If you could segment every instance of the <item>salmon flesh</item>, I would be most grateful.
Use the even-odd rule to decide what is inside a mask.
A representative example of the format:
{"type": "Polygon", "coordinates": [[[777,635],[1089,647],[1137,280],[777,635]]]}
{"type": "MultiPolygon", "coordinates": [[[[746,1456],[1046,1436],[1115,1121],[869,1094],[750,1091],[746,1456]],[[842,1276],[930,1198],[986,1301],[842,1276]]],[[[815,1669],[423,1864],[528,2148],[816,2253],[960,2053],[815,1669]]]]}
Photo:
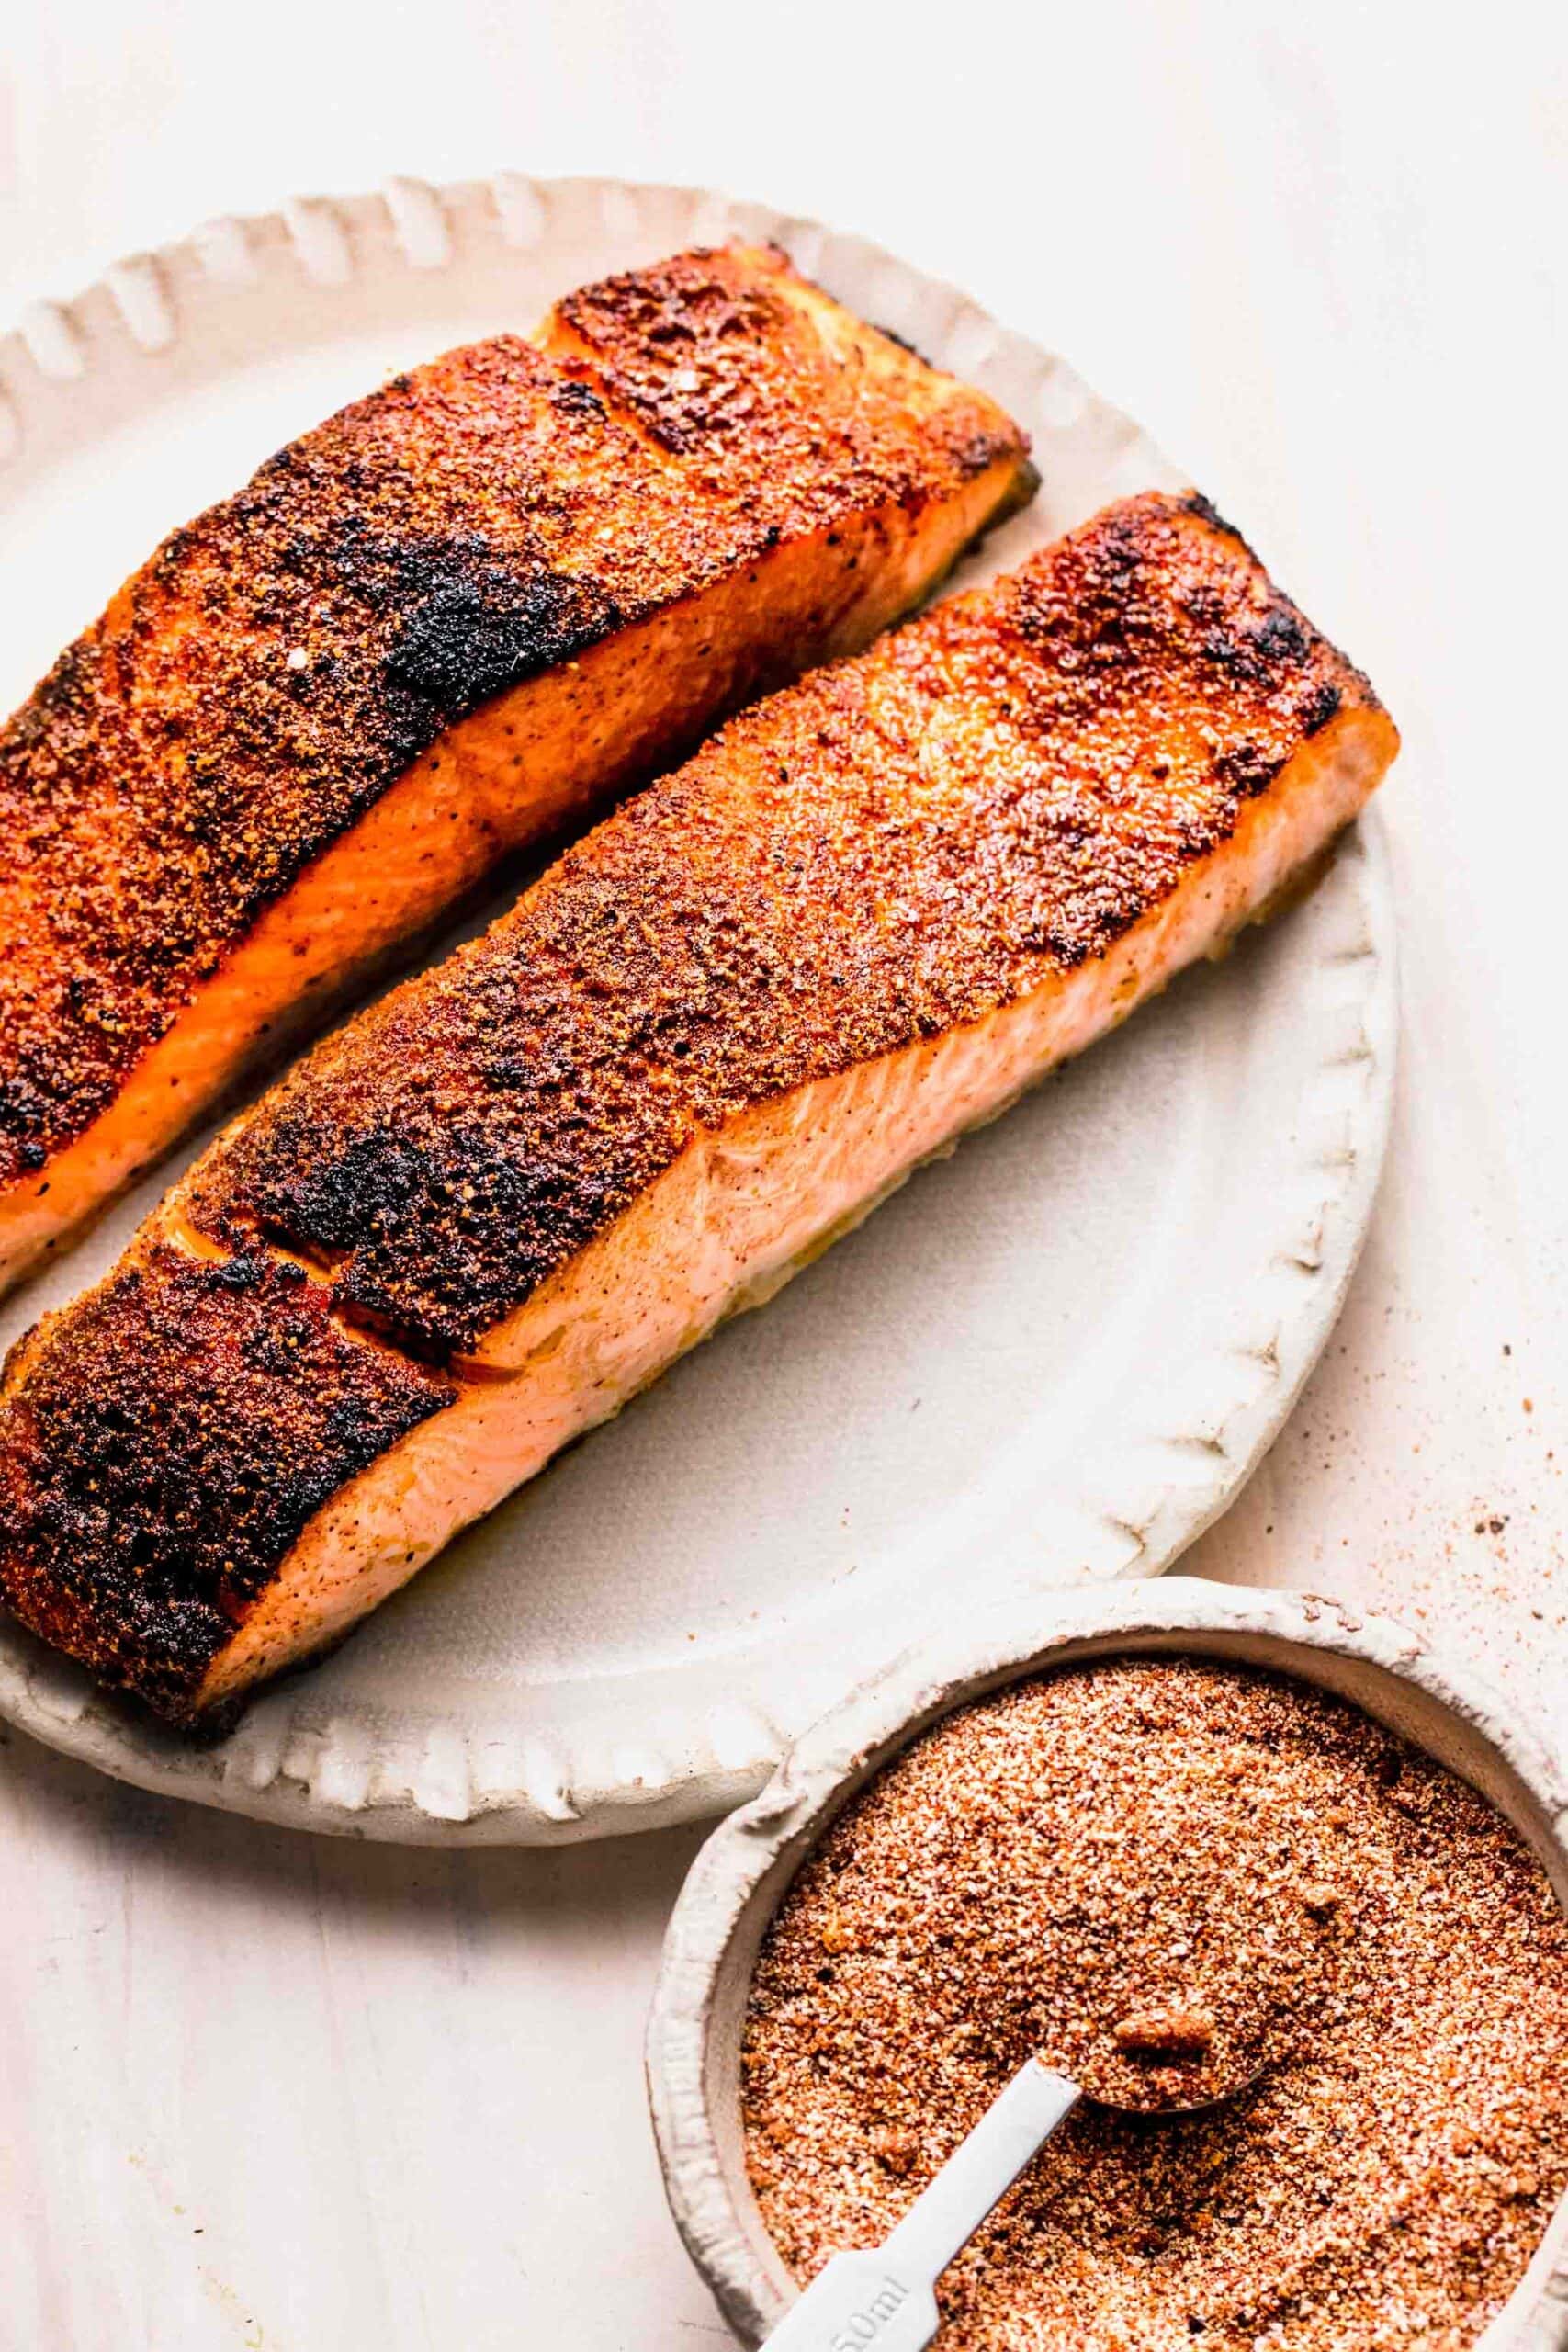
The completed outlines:
{"type": "Polygon", "coordinates": [[[503,334],[402,376],[273,457],[243,491],[172,536],[48,675],[0,737],[0,1287],[155,1159],[255,1060],[308,1024],[476,886],[499,861],[688,750],[723,712],[824,658],[856,650],[921,598],[977,531],[1030,489],[1024,437],[1001,411],[847,313],[768,250],[693,253],[569,295],[531,341],[503,334]]]}
{"type": "Polygon", "coordinates": [[[339,1635],[472,1521],[739,1307],[759,1303],[926,1159],[1097,1038],[1309,875],[1383,775],[1398,737],[1364,678],[1316,633],[1203,500],[1149,494],[1115,505],[992,588],[952,598],[874,646],[758,704],[569,852],[497,925],[327,1040],[202,1156],[97,1290],[40,1325],[12,1354],[0,1408],[0,1591],[28,1626],[177,1722],[189,1722],[339,1635]]]}

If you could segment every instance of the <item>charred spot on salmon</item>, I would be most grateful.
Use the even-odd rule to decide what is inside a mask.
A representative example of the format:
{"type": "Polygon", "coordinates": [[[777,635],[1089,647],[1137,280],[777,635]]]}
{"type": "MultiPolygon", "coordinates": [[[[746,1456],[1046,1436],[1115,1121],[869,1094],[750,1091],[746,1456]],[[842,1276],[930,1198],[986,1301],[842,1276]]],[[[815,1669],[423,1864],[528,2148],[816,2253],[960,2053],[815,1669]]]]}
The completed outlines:
{"type": "Polygon", "coordinates": [[[1300,616],[1281,604],[1275,603],[1265,614],[1253,632],[1253,642],[1258,655],[1265,664],[1276,662],[1299,664],[1306,659],[1310,649],[1310,641],[1300,616]]]}
{"type": "Polygon", "coordinates": [[[1195,489],[1187,492],[1180,502],[1183,510],[1206,526],[1235,541],[1238,546],[1250,554],[1252,550],[1245,537],[1203,492],[1195,489]]]}
{"type": "Polygon", "coordinates": [[[468,570],[436,564],[423,597],[394,636],[387,662],[388,679],[427,696],[446,718],[458,718],[492,696],[578,655],[621,626],[624,617],[613,600],[592,582],[544,571],[519,580],[489,563],[468,570]]]}
{"type": "Polygon", "coordinates": [[[0,1132],[24,1138],[32,1136],[43,1125],[47,1107],[44,1098],[27,1078],[16,1073],[0,1080],[0,1132]]]}
{"type": "Polygon", "coordinates": [[[1303,729],[1309,737],[1321,732],[1337,714],[1342,707],[1343,697],[1341,687],[1330,681],[1319,681],[1313,685],[1303,706],[1301,714],[1303,729]]]}
{"type": "Polygon", "coordinates": [[[924,356],[908,337],[884,321],[876,321],[875,324],[879,333],[914,357],[924,359],[924,356]]]}
{"type": "Polygon", "coordinates": [[[335,1329],[325,1295],[264,1257],[212,1265],[163,1247],[130,1279],[113,1278],[62,1323],[11,1417],[0,1459],[0,1532],[8,1606],[40,1635],[73,1649],[107,1683],[132,1683],[153,1703],[178,1715],[216,1650],[313,1514],[356,1471],[455,1396],[450,1385],[402,1358],[354,1342],[335,1329]]]}
{"type": "Polygon", "coordinates": [[[241,1255],[213,1267],[211,1279],[217,1287],[238,1293],[252,1289],[264,1280],[266,1271],[266,1262],[259,1257],[241,1255]]]}
{"type": "Polygon", "coordinates": [[[604,400],[585,381],[569,377],[553,390],[550,396],[556,408],[563,414],[603,421],[608,413],[604,400]]]}
{"type": "Polygon", "coordinates": [[[1254,797],[1266,789],[1279,770],[1279,759],[1252,741],[1245,741],[1220,752],[1215,761],[1216,774],[1228,783],[1242,797],[1254,797]]]}
{"type": "Polygon", "coordinates": [[[338,1257],[391,1224],[420,1180],[421,1163],[418,1149],[382,1125],[354,1140],[341,1156],[331,1151],[331,1138],[301,1136],[298,1172],[259,1189],[253,1208],[262,1233],[318,1256],[338,1257]]]}

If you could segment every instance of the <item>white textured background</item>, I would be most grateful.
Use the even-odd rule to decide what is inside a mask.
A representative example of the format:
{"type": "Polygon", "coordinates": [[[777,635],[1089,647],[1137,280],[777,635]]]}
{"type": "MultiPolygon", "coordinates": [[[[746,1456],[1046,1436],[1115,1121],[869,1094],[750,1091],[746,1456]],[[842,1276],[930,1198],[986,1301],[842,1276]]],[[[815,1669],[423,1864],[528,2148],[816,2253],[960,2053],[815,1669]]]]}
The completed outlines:
{"type": "MultiPolygon", "coordinates": [[[[1269,1466],[1187,1564],[1209,1574],[1348,1591],[1447,1631],[1538,1710],[1566,1712],[1568,1428],[1564,731],[1562,268],[1568,100],[1560,10],[1492,6],[1459,28],[1432,6],[1091,0],[1055,6],[550,5],[269,6],[0,0],[0,316],[215,212],[270,208],[282,195],[515,168],[708,182],[856,229],[965,286],[1133,412],[1247,529],[1292,590],[1373,672],[1407,742],[1388,798],[1404,913],[1404,1062],[1391,1174],[1348,1316],[1269,1466]]],[[[13,1739],[0,1778],[0,2352],[478,2352],[563,2340],[586,2352],[665,2352],[721,2335],[663,2218],[644,2122],[637,2044],[659,1935],[693,1836],[547,1855],[427,1855],[303,1840],[137,1796],[13,1739]]]]}

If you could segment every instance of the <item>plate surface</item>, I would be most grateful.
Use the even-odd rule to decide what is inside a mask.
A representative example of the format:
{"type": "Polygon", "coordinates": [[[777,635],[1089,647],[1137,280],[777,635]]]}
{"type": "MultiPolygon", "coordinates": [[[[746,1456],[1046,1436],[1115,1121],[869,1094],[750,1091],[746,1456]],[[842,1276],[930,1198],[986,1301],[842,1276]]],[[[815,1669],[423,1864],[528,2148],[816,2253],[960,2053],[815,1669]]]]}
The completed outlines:
{"type": "MultiPolygon", "coordinates": [[[[1369,1215],[1389,1119],[1394,1039],[1393,919],[1376,820],[1359,829],[1308,903],[1200,973],[900,1193],[760,1314],[737,1320],[441,1557],[329,1660],[264,1695],[225,1742],[193,1749],[131,1720],[18,1630],[0,1624],[0,1713],[126,1780],[270,1819],[386,1839],[551,1842],[716,1812],[758,1787],[786,1741],[897,1644],[1009,1593],[1162,1571],[1227,1503],[1279,1427],[1333,1323],[1369,1215]]],[[[1001,399],[1032,433],[1044,487],[962,577],[1004,570],[1116,495],[1183,478],[1062,361],[998,327],[966,299],[858,241],[701,192],[512,177],[436,190],[418,186],[208,229],[184,245],[125,264],[75,304],[40,307],[0,349],[0,576],[7,594],[0,704],[8,708],[169,526],[238,483],[268,450],[383,376],[458,341],[532,324],[554,297],[584,278],[728,234],[775,237],[838,297],[1001,399]]],[[[72,1253],[0,1308],[0,1345],[105,1270],[179,1163],[147,1181],[72,1253]]]]}

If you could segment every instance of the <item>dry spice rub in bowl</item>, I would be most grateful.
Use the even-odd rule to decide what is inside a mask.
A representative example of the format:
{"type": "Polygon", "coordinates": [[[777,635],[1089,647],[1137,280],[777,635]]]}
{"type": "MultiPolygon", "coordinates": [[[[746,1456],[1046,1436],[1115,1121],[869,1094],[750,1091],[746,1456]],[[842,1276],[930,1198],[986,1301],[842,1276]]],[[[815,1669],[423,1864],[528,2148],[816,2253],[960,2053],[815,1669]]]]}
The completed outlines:
{"type": "Polygon", "coordinates": [[[942,2342],[973,2352],[1011,2347],[1342,2347],[1559,2344],[1562,2304],[1551,2283],[1568,2213],[1568,1861],[1553,1768],[1480,1694],[1460,1689],[1397,1627],[1349,1623],[1325,1605],[1176,1581],[1151,1592],[1053,1600],[1052,1638],[979,1646],[943,1681],[907,1660],[807,1736],[770,1789],[710,1840],[673,1919],[649,2045],[656,2121],[676,2220],[731,2321],[756,2342],[835,2252],[880,2245],[1011,2075],[1032,2055],[1077,2077],[1089,2093],[942,2279],[942,2342]]]}

